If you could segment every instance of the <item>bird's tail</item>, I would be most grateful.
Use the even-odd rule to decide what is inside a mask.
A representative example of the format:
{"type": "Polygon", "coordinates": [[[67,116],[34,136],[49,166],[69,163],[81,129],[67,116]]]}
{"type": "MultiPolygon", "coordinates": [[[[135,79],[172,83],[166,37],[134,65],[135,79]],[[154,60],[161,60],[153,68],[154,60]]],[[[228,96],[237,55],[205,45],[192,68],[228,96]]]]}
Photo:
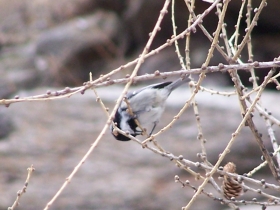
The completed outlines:
{"type": "Polygon", "coordinates": [[[188,82],[192,80],[189,78],[189,75],[185,75],[185,77],[183,78],[180,77],[180,78],[174,81],[169,85],[168,84],[168,88],[172,91],[183,84],[188,82]]]}

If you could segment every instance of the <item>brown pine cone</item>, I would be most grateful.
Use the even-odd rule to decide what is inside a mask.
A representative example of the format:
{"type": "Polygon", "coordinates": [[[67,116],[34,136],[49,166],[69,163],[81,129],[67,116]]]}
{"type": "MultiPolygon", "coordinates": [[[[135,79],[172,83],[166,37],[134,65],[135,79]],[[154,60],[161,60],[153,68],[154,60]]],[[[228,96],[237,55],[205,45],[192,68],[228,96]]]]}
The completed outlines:
{"type": "MultiPolygon", "coordinates": [[[[224,179],[222,189],[223,187],[223,192],[225,197],[230,200],[233,196],[235,198],[239,196],[242,192],[242,188],[241,184],[237,183],[236,184],[237,180],[238,179],[230,177],[226,175],[224,175],[224,179]]],[[[235,173],[236,169],[236,165],[234,163],[230,162],[224,166],[223,171],[231,173],[235,173]]]]}

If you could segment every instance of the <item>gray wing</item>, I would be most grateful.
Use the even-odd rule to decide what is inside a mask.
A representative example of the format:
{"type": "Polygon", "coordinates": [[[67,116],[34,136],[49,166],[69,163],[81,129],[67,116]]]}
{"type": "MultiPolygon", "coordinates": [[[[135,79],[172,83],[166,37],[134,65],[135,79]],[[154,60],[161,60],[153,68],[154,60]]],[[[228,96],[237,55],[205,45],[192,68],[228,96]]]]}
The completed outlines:
{"type": "Polygon", "coordinates": [[[178,79],[172,82],[168,81],[150,85],[142,88],[133,92],[129,92],[127,95],[128,100],[129,99],[142,91],[148,88],[159,89],[161,89],[166,88],[170,90],[171,93],[174,89],[175,89],[183,84],[188,82],[192,80],[186,75],[185,76],[182,80],[182,78],[178,78],[178,79]]]}
{"type": "Polygon", "coordinates": [[[127,98],[129,99],[139,93],[146,89],[150,88],[159,89],[163,88],[171,84],[173,82],[167,81],[169,82],[165,82],[154,84],[147,86],[135,91],[127,93],[127,98]]]}
{"type": "MultiPolygon", "coordinates": [[[[173,82],[168,81],[150,85],[142,88],[133,92],[129,92],[126,97],[130,103],[130,105],[135,114],[139,114],[139,113],[147,111],[154,107],[160,106],[164,105],[165,101],[169,95],[174,89],[190,80],[187,76],[183,79],[179,78],[173,82]],[[161,90],[161,94],[159,94],[158,90],[161,90]]],[[[122,104],[123,110],[127,107],[125,102],[123,102],[122,104]]]]}

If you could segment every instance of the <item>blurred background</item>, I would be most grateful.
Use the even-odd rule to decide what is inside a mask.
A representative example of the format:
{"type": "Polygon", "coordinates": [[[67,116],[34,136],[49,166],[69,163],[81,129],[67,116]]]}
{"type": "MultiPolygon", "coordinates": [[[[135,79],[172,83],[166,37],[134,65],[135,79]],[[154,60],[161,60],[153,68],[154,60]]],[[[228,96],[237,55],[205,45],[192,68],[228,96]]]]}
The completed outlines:
{"type": "MultiPolygon", "coordinates": [[[[80,86],[84,82],[89,80],[89,71],[95,78],[137,58],[142,51],[155,24],[163,4],[162,0],[62,0],[58,1],[38,0],[0,0],[0,98],[13,98],[16,94],[20,97],[44,93],[48,90],[57,90],[67,86],[80,86]]],[[[95,139],[106,122],[106,117],[95,100],[94,94],[88,91],[86,94],[55,101],[12,104],[9,108],[0,106],[0,210],[11,206],[16,197],[16,192],[23,186],[27,173],[26,168],[33,164],[36,169],[32,177],[26,193],[22,197],[19,209],[42,209],[56,192],[95,139]]],[[[79,171],[67,188],[50,209],[168,209],[179,209],[187,203],[194,191],[174,183],[173,179],[176,174],[185,179],[189,179],[194,185],[199,186],[199,182],[177,167],[170,161],[151,152],[132,142],[116,142],[108,132],[104,139],[79,171]]],[[[239,104],[235,97],[210,96],[204,93],[197,98],[201,106],[202,123],[209,153],[208,158],[213,164],[225,147],[230,137],[240,122],[239,104]]],[[[279,56],[280,42],[280,20],[279,15],[280,1],[270,0],[261,14],[258,24],[252,34],[254,61],[270,61],[279,56]]],[[[194,112],[190,108],[176,124],[173,129],[167,132],[161,143],[166,149],[177,155],[181,154],[194,161],[201,161],[195,156],[200,150],[194,112]]],[[[261,162],[261,155],[248,128],[242,131],[236,144],[225,161],[234,161],[237,165],[237,173],[245,173],[261,162]]],[[[139,75],[159,70],[163,72],[181,69],[173,45],[146,60],[139,71],[139,75]]],[[[200,67],[204,61],[211,44],[197,27],[197,32],[191,37],[191,68],[200,67]]],[[[189,93],[177,91],[168,105],[159,129],[177,113],[189,93]]],[[[153,43],[152,49],[160,46],[172,36],[171,10],[170,8],[153,43]]],[[[188,12],[184,1],[176,1],[175,10],[178,33],[187,28],[188,12]]],[[[227,28],[229,37],[234,31],[241,1],[231,1],[226,16],[227,28]]],[[[232,85],[227,74],[208,74],[206,81],[208,85],[225,90],[232,85]]],[[[110,87],[99,89],[100,95],[110,109],[122,88],[110,87]]],[[[202,196],[193,209],[225,209],[219,203],[202,196]]],[[[268,92],[264,97],[266,107],[279,117],[279,112],[275,106],[275,99],[280,97],[273,92],[268,92]]],[[[203,24],[211,34],[215,31],[218,19],[213,11],[203,20],[203,24]]],[[[270,145],[264,123],[257,115],[255,120],[264,136],[265,145],[270,145]]],[[[196,14],[202,13],[210,4],[197,0],[195,10],[196,14]]],[[[227,63],[219,54],[215,53],[210,64],[227,63]]],[[[258,175],[274,183],[268,168],[258,175]]],[[[245,85],[249,85],[249,72],[242,72],[241,76],[245,85]]],[[[113,77],[120,78],[132,71],[132,66],[113,77]]],[[[256,73],[261,79],[266,75],[267,70],[260,70],[256,73]]],[[[244,12],[241,27],[243,32],[246,28],[244,12]]],[[[244,62],[248,61],[246,49],[241,57],[244,62]]],[[[185,43],[182,39],[179,43],[183,53],[185,43]]],[[[253,1],[253,8],[257,7],[261,1],[253,1]]]]}

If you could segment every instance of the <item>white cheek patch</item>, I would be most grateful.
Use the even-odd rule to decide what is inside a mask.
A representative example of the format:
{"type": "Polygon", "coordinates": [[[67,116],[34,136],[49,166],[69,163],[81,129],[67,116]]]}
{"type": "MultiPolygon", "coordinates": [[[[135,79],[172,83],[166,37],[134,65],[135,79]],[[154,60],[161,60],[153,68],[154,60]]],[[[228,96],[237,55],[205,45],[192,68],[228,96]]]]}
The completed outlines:
{"type": "Polygon", "coordinates": [[[127,130],[130,134],[134,134],[134,132],[131,128],[127,122],[127,120],[130,118],[128,116],[124,115],[123,116],[123,117],[120,123],[120,129],[126,132],[127,130]]]}

